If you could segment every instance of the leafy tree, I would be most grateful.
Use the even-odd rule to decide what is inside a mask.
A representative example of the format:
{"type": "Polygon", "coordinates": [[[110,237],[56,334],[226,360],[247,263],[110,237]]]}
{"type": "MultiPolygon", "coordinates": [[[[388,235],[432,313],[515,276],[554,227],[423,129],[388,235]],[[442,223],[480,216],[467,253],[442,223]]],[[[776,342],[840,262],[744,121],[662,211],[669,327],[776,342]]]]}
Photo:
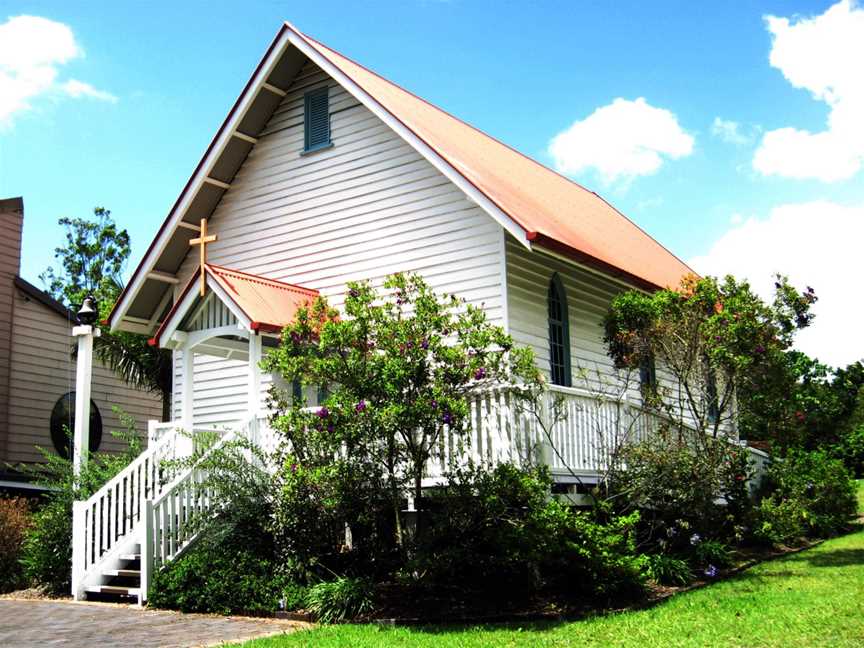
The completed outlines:
{"type": "MultiPolygon", "coordinates": [[[[129,234],[125,229],[118,229],[110,211],[102,207],[95,207],[93,219],[61,218],[58,222],[65,230],[65,245],[55,248],[55,254],[60,269],[49,267],[39,276],[48,293],[74,311],[78,309],[87,295],[94,295],[99,306],[100,321],[106,319],[123,288],[122,278],[131,249],[129,234]]],[[[147,343],[146,337],[125,332],[110,332],[107,327],[102,326],[101,336],[94,340],[94,351],[97,357],[130,385],[160,394],[163,402],[163,417],[167,417],[172,387],[171,357],[163,350],[151,348],[147,343]]]]}
{"type": "Polygon", "coordinates": [[[650,403],[671,417],[682,429],[688,424],[715,437],[724,427],[734,425],[736,395],[759,394],[768,401],[785,397],[775,376],[786,360],[785,352],[790,348],[796,331],[809,325],[812,320],[810,309],[816,298],[811,288],[799,293],[784,277],[776,276],[774,301],[767,303],[754,293],[747,282],[728,276],[723,280],[691,276],[684,279],[678,290],[661,290],[653,294],[631,291],[620,294],[613,301],[604,323],[608,353],[618,367],[636,368],[655,361],[659,370],[671,374],[671,384],[659,383],[650,403]]]}
{"type": "Polygon", "coordinates": [[[276,394],[278,413],[273,425],[289,440],[294,473],[305,474],[310,467],[332,465],[336,455],[364,459],[367,470],[383,469],[396,526],[397,542],[402,543],[400,512],[403,495],[409,489],[419,508],[423,473],[431,459],[438,458],[446,434],[450,443],[463,444],[470,426],[468,394],[493,383],[538,385],[540,378],[529,349],[515,349],[509,336],[486,320],[484,311],[454,297],[440,297],[417,275],[394,274],[384,281],[387,297],[378,294],[368,283],[350,283],[342,319],[322,298],[298,312],[295,323],[285,328],[280,348],[265,360],[266,370],[280,373],[287,381],[330,390],[320,408],[310,412],[301,398],[288,400],[286,393],[276,394]]]}
{"type": "Polygon", "coordinates": [[[95,207],[93,220],[78,218],[60,218],[57,223],[65,229],[66,245],[55,248],[55,256],[61,267],[56,271],[50,265],[40,276],[47,292],[59,301],[74,309],[79,307],[87,295],[93,295],[100,304],[113,304],[123,287],[122,275],[131,250],[128,232],[117,228],[110,211],[102,207],[95,207]]]}

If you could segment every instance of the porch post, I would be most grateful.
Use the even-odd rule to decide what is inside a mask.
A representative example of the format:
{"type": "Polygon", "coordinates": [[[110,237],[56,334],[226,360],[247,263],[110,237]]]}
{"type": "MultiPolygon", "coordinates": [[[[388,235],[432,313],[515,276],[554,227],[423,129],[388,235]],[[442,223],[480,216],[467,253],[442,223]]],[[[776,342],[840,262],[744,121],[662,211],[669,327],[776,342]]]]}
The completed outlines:
{"type": "Polygon", "coordinates": [[[249,338],[248,383],[248,412],[250,440],[257,443],[257,418],[260,412],[260,397],[261,377],[260,364],[262,353],[262,340],[261,335],[251,331],[249,338]]]}
{"type": "Polygon", "coordinates": [[[183,428],[186,432],[191,434],[193,429],[194,397],[194,352],[190,346],[184,346],[182,350],[183,383],[182,402],[182,414],[181,418],[183,428]]]}

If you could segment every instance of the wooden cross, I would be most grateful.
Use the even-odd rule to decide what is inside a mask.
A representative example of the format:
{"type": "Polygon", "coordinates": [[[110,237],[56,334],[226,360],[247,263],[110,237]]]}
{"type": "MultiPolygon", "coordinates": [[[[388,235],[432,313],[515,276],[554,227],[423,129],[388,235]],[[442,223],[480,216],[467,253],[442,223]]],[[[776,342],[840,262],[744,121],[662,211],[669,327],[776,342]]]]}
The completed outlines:
{"type": "Polygon", "coordinates": [[[217,240],[217,235],[207,235],[207,218],[202,218],[200,222],[200,236],[192,239],[189,242],[190,246],[200,245],[200,296],[205,296],[206,286],[205,264],[206,262],[206,244],[217,240]]]}

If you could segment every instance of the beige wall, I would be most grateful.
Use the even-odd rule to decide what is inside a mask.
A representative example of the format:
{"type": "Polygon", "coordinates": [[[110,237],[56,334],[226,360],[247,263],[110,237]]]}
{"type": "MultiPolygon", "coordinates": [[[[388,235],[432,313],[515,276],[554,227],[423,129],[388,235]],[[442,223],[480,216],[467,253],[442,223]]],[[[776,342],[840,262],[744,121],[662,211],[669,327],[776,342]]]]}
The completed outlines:
{"type": "MultiPolygon", "coordinates": [[[[73,340],[71,333],[72,323],[55,311],[33,300],[17,288],[14,292],[15,315],[13,324],[12,367],[9,406],[9,440],[5,460],[12,463],[38,461],[40,457],[35,445],[53,450],[50,432],[50,413],[57,400],[69,391],[74,391],[75,365],[71,355],[73,340]]],[[[110,431],[121,429],[119,419],[112,409],[115,405],[136,418],[136,431],[146,438],[147,419],[161,419],[161,401],[157,396],[129,388],[104,366],[94,363],[92,387],[92,399],[100,411],[103,422],[103,437],[100,449],[106,451],[117,450],[121,446],[110,436],[110,431]]]]}
{"type": "MultiPolygon", "coordinates": [[[[15,277],[19,272],[23,208],[23,203],[20,198],[0,200],[0,462],[5,458],[8,441],[9,419],[8,401],[11,360],[12,327],[15,289],[13,283],[15,277]]],[[[0,463],[0,473],[4,469],[0,463]]]]}

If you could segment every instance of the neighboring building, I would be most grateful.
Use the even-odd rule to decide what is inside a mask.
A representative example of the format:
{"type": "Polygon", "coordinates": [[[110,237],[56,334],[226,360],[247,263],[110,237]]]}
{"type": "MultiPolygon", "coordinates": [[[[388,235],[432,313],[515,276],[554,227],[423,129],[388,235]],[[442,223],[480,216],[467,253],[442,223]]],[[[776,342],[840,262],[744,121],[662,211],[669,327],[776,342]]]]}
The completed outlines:
{"type": "MultiPolygon", "coordinates": [[[[561,491],[597,479],[603,462],[603,438],[621,433],[623,419],[635,423],[634,434],[649,434],[657,422],[643,412],[639,385],[632,385],[621,402],[609,402],[581,383],[582,368],[601,378],[616,379],[602,341],[601,321],[614,295],[624,290],[676,286],[691,269],[603,199],[310,38],[286,22],[280,30],[163,223],[110,316],[111,328],[152,336],[152,343],[175,352],[174,421],[155,430],[150,450],[76,510],[73,592],[78,599],[90,592],[146,597],[149,569],[182,551],[187,541],[184,511],[199,506],[193,470],[166,484],[157,468],[161,456],[173,454],[186,437],[177,430],[226,429],[249,435],[266,445],[276,441],[268,427],[265,394],[274,377],[262,375],[259,362],[304,301],[320,294],[340,308],[349,280],[368,280],[379,286],[386,275],[399,271],[419,272],[438,292],[455,294],[480,307],[520,344],[530,346],[551,383],[550,393],[564,398],[570,416],[555,432],[555,455],[535,424],[511,409],[508,389],[492,390],[472,399],[471,455],[484,462],[519,461],[528,453],[548,463],[561,491]],[[141,588],[111,580],[141,554],[141,588]],[[122,535],[113,516],[119,485],[132,483],[123,499],[122,535]]],[[[430,466],[428,486],[440,479],[440,465],[430,466]]]]}
{"type": "MultiPolygon", "coordinates": [[[[75,363],[72,357],[74,339],[70,337],[75,315],[60,303],[19,276],[23,217],[23,202],[21,198],[0,200],[0,488],[7,490],[24,490],[31,486],[14,466],[41,461],[41,456],[36,446],[55,452],[67,453],[63,427],[67,424],[71,430],[75,384],[75,363]]],[[[122,446],[110,435],[111,431],[123,429],[113,408],[118,407],[135,418],[137,431],[146,437],[147,420],[161,418],[161,400],[158,396],[129,387],[107,368],[95,361],[93,375],[91,405],[91,450],[116,451],[122,446]]]]}

